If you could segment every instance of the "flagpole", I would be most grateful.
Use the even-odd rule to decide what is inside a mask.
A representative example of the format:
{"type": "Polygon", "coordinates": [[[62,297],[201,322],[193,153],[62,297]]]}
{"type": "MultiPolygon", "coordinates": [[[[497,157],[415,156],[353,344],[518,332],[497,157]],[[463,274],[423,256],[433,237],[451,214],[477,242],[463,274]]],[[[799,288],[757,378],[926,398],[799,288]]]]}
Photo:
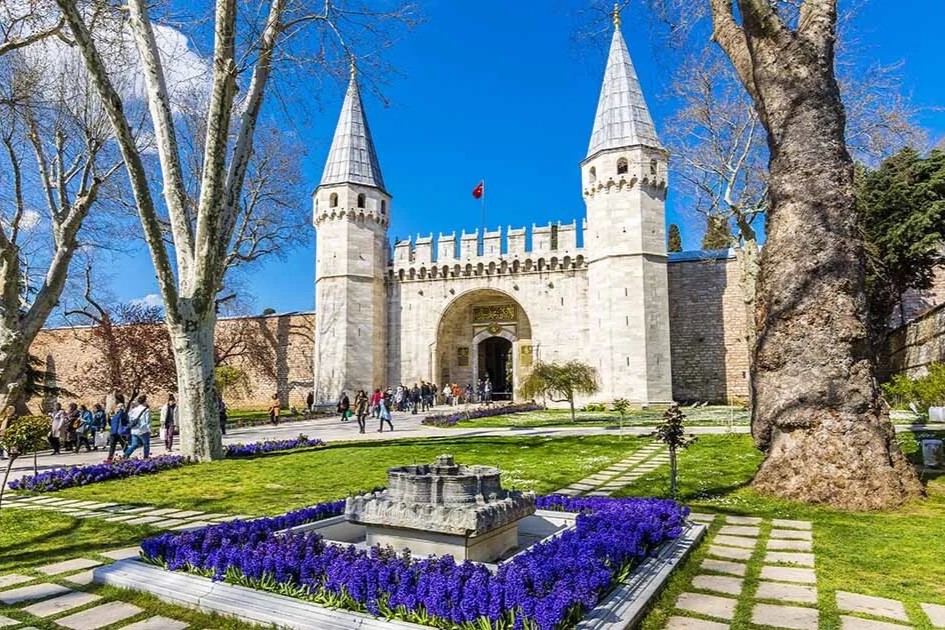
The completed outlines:
{"type": "Polygon", "coordinates": [[[481,220],[483,235],[484,236],[486,228],[486,222],[485,201],[485,197],[484,176],[481,180],[483,186],[483,190],[482,194],[480,198],[481,204],[481,220]]]}

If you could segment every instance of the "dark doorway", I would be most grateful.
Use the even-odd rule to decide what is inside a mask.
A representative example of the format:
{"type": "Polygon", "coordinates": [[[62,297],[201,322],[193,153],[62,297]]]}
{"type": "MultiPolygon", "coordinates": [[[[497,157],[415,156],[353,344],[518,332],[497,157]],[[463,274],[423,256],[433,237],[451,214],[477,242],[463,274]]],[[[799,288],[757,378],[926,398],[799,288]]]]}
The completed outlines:
{"type": "Polygon", "coordinates": [[[513,400],[512,361],[512,343],[507,339],[500,337],[491,337],[480,342],[478,350],[479,354],[478,378],[484,381],[488,376],[492,385],[492,400],[513,400]]]}

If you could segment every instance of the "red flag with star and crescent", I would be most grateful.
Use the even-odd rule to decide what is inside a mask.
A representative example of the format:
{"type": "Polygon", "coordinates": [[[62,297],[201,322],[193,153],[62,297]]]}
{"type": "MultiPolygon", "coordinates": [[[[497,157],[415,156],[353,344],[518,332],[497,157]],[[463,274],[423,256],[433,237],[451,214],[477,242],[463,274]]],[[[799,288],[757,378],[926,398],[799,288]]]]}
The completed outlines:
{"type": "Polygon", "coordinates": [[[476,199],[481,199],[484,193],[484,180],[479,182],[479,184],[474,188],[472,192],[472,196],[476,199]]]}

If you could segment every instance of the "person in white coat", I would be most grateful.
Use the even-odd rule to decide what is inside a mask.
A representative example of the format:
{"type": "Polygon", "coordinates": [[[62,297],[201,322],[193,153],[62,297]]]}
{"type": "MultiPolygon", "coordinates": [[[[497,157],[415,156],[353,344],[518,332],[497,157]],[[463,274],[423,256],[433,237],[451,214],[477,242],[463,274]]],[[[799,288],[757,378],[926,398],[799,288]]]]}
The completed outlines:
{"type": "Polygon", "coordinates": [[[143,448],[143,456],[145,459],[149,458],[150,452],[151,411],[148,405],[146,396],[142,394],[136,400],[136,404],[129,412],[129,424],[131,436],[131,442],[127,448],[123,452],[124,457],[128,458],[139,446],[143,448]]]}
{"type": "Polygon", "coordinates": [[[174,394],[169,394],[166,404],[161,407],[160,412],[160,425],[165,445],[166,452],[171,452],[173,448],[174,436],[175,430],[178,425],[178,408],[174,394]]]}

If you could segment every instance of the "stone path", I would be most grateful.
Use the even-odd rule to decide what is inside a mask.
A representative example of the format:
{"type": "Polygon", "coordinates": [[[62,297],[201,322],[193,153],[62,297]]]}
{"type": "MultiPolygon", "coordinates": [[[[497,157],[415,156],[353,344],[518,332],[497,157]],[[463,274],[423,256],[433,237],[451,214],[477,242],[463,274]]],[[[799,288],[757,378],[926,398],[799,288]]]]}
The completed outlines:
{"type": "Polygon", "coordinates": [[[945,628],[945,606],[931,603],[923,603],[919,606],[927,619],[916,619],[914,614],[911,618],[904,604],[898,600],[843,591],[837,591],[836,596],[836,603],[841,616],[841,630],[901,630],[912,627],[912,623],[936,628],[945,628]]]}
{"type": "Polygon", "coordinates": [[[4,498],[4,506],[35,510],[51,510],[79,518],[99,518],[110,522],[134,524],[147,524],[160,529],[175,530],[193,529],[216,523],[238,519],[253,518],[247,515],[231,515],[170,508],[75,500],[46,495],[35,496],[13,495],[4,498]]]}
{"type": "MultiPolygon", "coordinates": [[[[730,628],[736,617],[749,618],[752,625],[797,630],[816,630],[819,625],[815,564],[812,543],[812,527],[811,522],[736,516],[726,516],[723,523],[708,542],[708,552],[700,566],[700,573],[693,578],[690,590],[679,595],[676,604],[676,614],[669,619],[666,628],[670,630],[719,630],[730,628]],[[745,587],[756,582],[758,587],[745,587]]],[[[715,515],[691,514],[691,520],[710,523],[716,519],[715,515]]]]}
{"type": "Polygon", "coordinates": [[[181,630],[189,626],[187,622],[150,614],[138,606],[86,591],[84,587],[91,583],[91,569],[106,563],[138,555],[138,547],[131,547],[65,560],[16,573],[0,575],[0,628],[24,629],[31,624],[49,624],[73,630],[95,630],[106,627],[119,627],[123,630],[181,630]],[[70,583],[67,587],[62,581],[70,583]]]}
{"type": "Polygon", "coordinates": [[[560,494],[575,496],[585,494],[589,496],[608,496],[614,492],[628,486],[641,476],[661,466],[669,463],[669,457],[665,448],[660,443],[654,442],[637,450],[629,457],[568,486],[557,491],[560,494]]]}

